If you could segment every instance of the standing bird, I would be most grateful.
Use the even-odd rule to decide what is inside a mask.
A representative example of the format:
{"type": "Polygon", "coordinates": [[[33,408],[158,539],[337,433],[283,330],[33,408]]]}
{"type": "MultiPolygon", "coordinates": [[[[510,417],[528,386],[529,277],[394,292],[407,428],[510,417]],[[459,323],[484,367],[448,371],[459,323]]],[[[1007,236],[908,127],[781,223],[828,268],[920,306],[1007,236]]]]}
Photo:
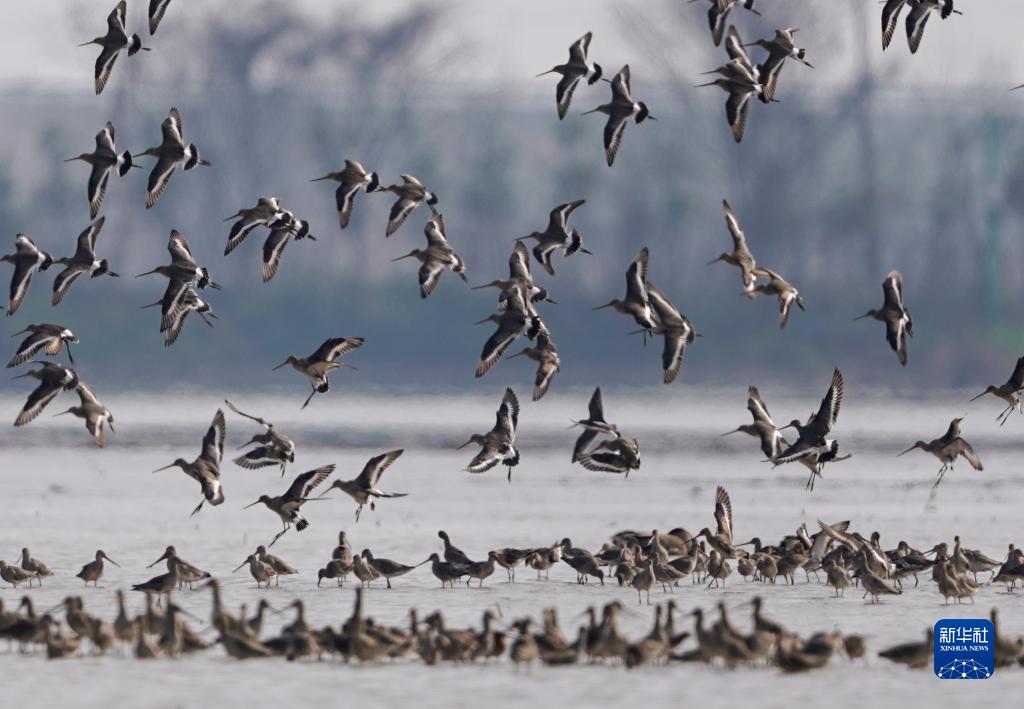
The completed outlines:
{"type": "Polygon", "coordinates": [[[515,355],[511,355],[509,359],[520,356],[525,356],[538,364],[535,378],[535,382],[532,397],[532,401],[539,401],[547,392],[554,375],[560,371],[560,359],[556,348],[547,329],[542,326],[536,337],[536,347],[526,347],[515,355]]]}
{"type": "Polygon", "coordinates": [[[959,11],[954,9],[954,0],[916,0],[909,13],[906,20],[906,30],[909,48],[912,54],[917,52],[923,37],[923,33],[928,19],[933,11],[938,12],[943,20],[947,19],[951,14],[963,14],[959,11]]]}
{"type": "Polygon", "coordinates": [[[598,310],[609,307],[622,314],[632,316],[638,325],[645,330],[650,331],[656,327],[654,316],[649,300],[647,290],[647,276],[649,256],[649,250],[645,245],[628,267],[626,274],[626,294],[624,300],[614,299],[606,304],[593,309],[598,310]]]}
{"type": "Polygon", "coordinates": [[[594,391],[588,403],[588,417],[572,423],[572,427],[579,426],[583,428],[575,443],[571,462],[577,462],[582,455],[586,453],[598,436],[610,436],[619,437],[619,432],[617,426],[606,421],[603,412],[603,398],[599,385],[594,391]]]}
{"type": "Polygon", "coordinates": [[[504,303],[504,311],[499,314],[493,314],[475,324],[482,324],[488,322],[496,324],[497,329],[484,344],[475,371],[476,378],[482,377],[496,365],[519,336],[524,334],[531,340],[535,339],[541,330],[542,324],[540,318],[536,315],[526,291],[525,283],[513,283],[501,292],[503,301],[499,301],[499,307],[504,303]]]}
{"type": "Polygon", "coordinates": [[[75,363],[71,354],[70,344],[78,344],[79,339],[71,330],[61,325],[43,323],[29,325],[24,329],[12,335],[13,337],[27,332],[31,334],[22,341],[13,357],[7,364],[8,368],[14,367],[29,361],[41,350],[52,357],[60,354],[66,345],[70,364],[75,363]]]}
{"type": "Polygon", "coordinates": [[[115,145],[115,130],[113,125],[108,121],[103,129],[97,134],[95,139],[96,147],[93,153],[84,153],[63,162],[70,162],[80,160],[85,162],[92,166],[87,188],[87,195],[90,208],[90,218],[95,219],[105,197],[110,171],[115,168],[119,176],[124,177],[134,166],[130,150],[118,155],[115,145]]]}
{"type": "Polygon", "coordinates": [[[361,163],[346,158],[344,170],[332,172],[310,181],[319,181],[328,180],[340,183],[335,193],[340,229],[344,230],[348,226],[354,205],[355,198],[360,188],[365,188],[366,194],[376,191],[380,184],[378,174],[374,172],[367,172],[361,163]]]}
{"type": "Polygon", "coordinates": [[[171,257],[171,264],[158,266],[152,270],[135,276],[140,277],[152,274],[158,274],[168,278],[168,284],[161,301],[161,332],[170,328],[175,319],[175,315],[187,299],[187,294],[195,285],[202,289],[208,287],[219,290],[221,286],[212,280],[207,268],[198,264],[195,259],[185,236],[176,229],[172,229],[167,247],[171,257]]]}
{"type": "Polygon", "coordinates": [[[302,374],[311,385],[312,391],[305,401],[301,408],[305,408],[316,393],[326,393],[329,389],[329,373],[338,368],[356,369],[353,365],[335,360],[362,346],[365,338],[359,337],[340,337],[326,340],[314,353],[307,357],[301,358],[291,355],[281,364],[273,368],[273,371],[290,364],[294,370],[302,374]]]}
{"type": "Polygon", "coordinates": [[[1002,385],[990,385],[986,387],[985,391],[971,399],[972,402],[988,394],[993,395],[1007,403],[1007,408],[996,417],[1002,426],[1014,410],[1021,412],[1020,392],[1024,387],[1024,356],[1018,358],[1013,372],[1008,380],[1002,385]]]}
{"type": "Polygon", "coordinates": [[[384,471],[394,463],[403,453],[404,449],[397,449],[371,458],[364,467],[359,476],[351,480],[335,480],[324,494],[336,488],[347,494],[355,500],[358,505],[355,517],[357,523],[363,507],[368,503],[372,512],[375,508],[375,498],[395,498],[407,496],[409,493],[385,493],[378,488],[379,481],[384,471]]]}
{"type": "Polygon", "coordinates": [[[391,260],[393,262],[412,257],[417,259],[421,264],[418,274],[421,298],[425,299],[432,294],[445,270],[449,269],[459,277],[464,283],[468,283],[463,260],[448,243],[442,214],[435,214],[426,224],[424,230],[428,245],[426,249],[413,249],[407,254],[391,260]]]}
{"type": "MultiPolygon", "coordinates": [[[[682,368],[686,347],[702,335],[694,329],[691,322],[680,312],[656,286],[648,281],[646,287],[649,303],[658,321],[651,330],[656,335],[661,335],[664,340],[662,359],[663,378],[664,384],[670,384],[675,380],[682,368]]],[[[646,330],[636,331],[646,333],[646,330]]]]}
{"type": "Polygon", "coordinates": [[[745,235],[741,228],[736,215],[728,201],[723,199],[723,207],[725,214],[726,223],[733,241],[733,252],[725,252],[706,264],[711,265],[720,261],[739,268],[741,272],[744,291],[749,299],[753,297],[753,290],[756,283],[756,261],[748,247],[745,235]]]}
{"type": "Polygon", "coordinates": [[[51,255],[37,248],[30,236],[26,234],[18,233],[15,241],[16,251],[12,254],[7,254],[0,257],[0,261],[13,264],[15,268],[12,277],[10,287],[10,298],[7,313],[8,317],[12,315],[19,309],[27,294],[33,273],[37,270],[45,271],[55,262],[51,255]]]}
{"type": "Polygon", "coordinates": [[[520,461],[520,455],[515,443],[520,406],[517,397],[511,388],[506,388],[497,412],[495,424],[487,434],[473,434],[467,442],[460,446],[457,450],[475,443],[481,446],[479,453],[470,461],[465,470],[471,473],[483,473],[501,463],[508,468],[508,480],[510,484],[512,470],[520,461]]]}
{"type": "Polygon", "coordinates": [[[556,65],[551,69],[536,76],[538,77],[553,73],[558,73],[561,77],[556,87],[556,103],[558,115],[560,120],[564,118],[569,108],[573,95],[581,79],[587,78],[588,85],[593,85],[602,77],[602,67],[596,63],[588,63],[587,56],[593,33],[589,31],[569,47],[569,61],[565,64],[556,65]]]}
{"type": "Polygon", "coordinates": [[[155,34],[160,23],[171,1],[172,0],[150,0],[148,9],[149,25],[149,32],[151,36],[155,34]]]}
{"type": "Polygon", "coordinates": [[[265,433],[257,434],[240,448],[256,444],[258,445],[232,461],[236,464],[247,469],[257,469],[272,465],[280,465],[282,478],[288,463],[293,463],[295,458],[295,445],[292,439],[277,430],[273,424],[261,418],[247,414],[239,410],[232,402],[225,400],[226,405],[234,412],[256,422],[265,428],[265,433]]]}
{"type": "MultiPolygon", "coordinates": [[[[707,13],[711,35],[715,46],[719,46],[722,40],[728,16],[733,7],[738,4],[756,15],[761,16],[760,12],[754,9],[755,0],[710,0],[710,6],[707,13]]],[[[698,0],[689,0],[690,4],[698,0]]]]}
{"type": "Polygon", "coordinates": [[[612,166],[620,145],[626,125],[631,117],[637,125],[647,119],[656,120],[649,112],[647,105],[642,101],[634,101],[631,94],[629,65],[625,65],[611,81],[612,95],[611,102],[586,112],[582,115],[598,112],[608,116],[604,132],[604,145],[608,167],[612,166]]]}
{"type": "Polygon", "coordinates": [[[798,440],[771,460],[776,466],[805,459],[814,464],[807,485],[808,491],[813,491],[815,477],[820,477],[824,463],[837,460],[838,442],[828,437],[836,423],[842,402],[844,390],[844,380],[839,370],[835,368],[830,386],[817,411],[804,425],[797,419],[782,428],[795,428],[798,432],[798,440]]]}
{"type": "Polygon", "coordinates": [[[282,522],[283,528],[267,546],[271,546],[294,525],[298,531],[302,531],[309,526],[309,522],[300,513],[301,506],[312,499],[326,499],[324,498],[310,498],[310,493],[328,477],[336,467],[332,464],[298,475],[283,495],[272,497],[263,493],[257,501],[245,506],[245,509],[261,503],[278,515],[282,522]]]}
{"type": "Polygon", "coordinates": [[[767,268],[756,268],[754,272],[755,276],[768,278],[769,282],[765,284],[759,284],[746,294],[754,296],[758,294],[774,295],[778,298],[780,315],[780,329],[784,329],[787,323],[791,306],[795,302],[801,310],[806,310],[798,290],[777,273],[767,268]]]}
{"type": "Polygon", "coordinates": [[[529,239],[535,240],[536,244],[533,248],[533,254],[549,275],[556,275],[551,261],[553,254],[560,249],[564,250],[567,257],[578,251],[584,253],[593,255],[590,251],[582,247],[582,236],[577,229],[568,230],[567,223],[569,217],[575,209],[584,204],[586,200],[582,199],[557,206],[550,212],[548,225],[543,232],[533,232],[525,237],[520,237],[515,241],[521,241],[529,239]]]}
{"type": "Polygon", "coordinates": [[[223,411],[218,409],[209,428],[204,436],[200,455],[191,463],[181,458],[176,459],[173,463],[152,472],[156,473],[176,466],[200,484],[204,499],[192,510],[191,516],[197,514],[208,500],[212,506],[221,505],[225,499],[221,479],[219,466],[223,456],[224,441],[226,437],[226,425],[223,411]]]}
{"type": "Polygon", "coordinates": [[[98,580],[102,577],[104,569],[104,560],[108,561],[118,567],[121,566],[109,557],[103,550],[97,550],[94,560],[84,565],[76,576],[84,581],[86,586],[90,582],[94,582],[94,586],[98,585],[98,580]]]}
{"type": "Polygon", "coordinates": [[[773,421],[766,405],[755,386],[749,386],[747,407],[753,418],[754,423],[739,426],[734,430],[721,435],[725,436],[739,432],[745,433],[759,438],[762,452],[768,459],[773,459],[781,455],[782,450],[789,446],[773,421]]]}
{"type": "Polygon", "coordinates": [[[896,352],[901,365],[905,366],[907,361],[907,335],[912,336],[912,320],[908,309],[904,306],[903,299],[902,277],[900,272],[894,270],[889,273],[883,283],[884,302],[881,309],[873,309],[854,319],[871,318],[885,323],[887,340],[891,348],[896,352]]]}
{"type": "Polygon", "coordinates": [[[399,197],[390,210],[388,225],[386,231],[386,236],[389,237],[400,228],[409,215],[424,202],[430,207],[432,213],[436,215],[437,213],[434,207],[439,201],[436,194],[427,190],[422,182],[412,174],[400,174],[403,181],[401,185],[394,184],[386,187],[378,187],[375,192],[391,192],[399,197]]]}
{"type": "Polygon", "coordinates": [[[106,35],[98,37],[78,46],[82,47],[95,44],[102,47],[101,52],[96,61],[95,68],[95,92],[98,96],[105,87],[117,57],[122,50],[127,50],[128,56],[132,56],[141,50],[149,51],[149,48],[143,47],[140,36],[136,33],[128,36],[125,28],[126,0],[121,0],[110,13],[107,18],[108,29],[106,35]]]}
{"type": "Polygon", "coordinates": [[[63,390],[70,390],[78,386],[78,378],[74,370],[52,363],[43,361],[34,363],[41,365],[40,368],[29,371],[13,378],[32,377],[41,383],[30,393],[25,404],[15,421],[14,426],[22,426],[34,420],[51,401],[63,390]]]}
{"type": "Polygon", "coordinates": [[[110,270],[107,259],[98,260],[95,253],[96,241],[105,223],[105,217],[100,217],[86,228],[77,238],[76,252],[72,256],[56,259],[54,263],[66,266],[55,278],[53,285],[52,305],[56,306],[60,303],[78,277],[85,273],[89,273],[92,279],[104,275],[116,278],[120,275],[110,270]]]}
{"type": "Polygon", "coordinates": [[[178,165],[182,165],[185,171],[189,171],[199,165],[210,166],[210,162],[200,157],[199,151],[195,143],[185,144],[182,117],[177,108],[172,107],[167,118],[162,123],[162,143],[158,146],[150,148],[132,157],[150,156],[158,159],[149,177],[147,190],[146,209],[152,208],[159,200],[166,189],[178,165]]]}
{"type": "Polygon", "coordinates": [[[898,457],[917,449],[930,453],[940,460],[943,464],[937,474],[937,479],[933,485],[933,489],[939,485],[945,473],[953,468],[954,461],[961,456],[977,471],[983,470],[983,466],[980,460],[969,443],[960,436],[960,423],[964,417],[952,419],[946,434],[927,443],[919,440],[911,447],[896,456],[898,457]]]}
{"type": "Polygon", "coordinates": [[[638,441],[634,438],[625,438],[620,435],[614,439],[602,441],[589,452],[581,454],[578,459],[581,465],[588,470],[616,473],[624,473],[627,479],[630,470],[639,469],[641,464],[638,441]]]}
{"type": "Polygon", "coordinates": [[[111,432],[114,432],[114,418],[110,411],[100,402],[86,384],[80,381],[75,388],[80,398],[80,405],[72,407],[55,415],[71,414],[84,420],[87,429],[99,447],[104,447],[104,424],[108,425],[111,432]]]}

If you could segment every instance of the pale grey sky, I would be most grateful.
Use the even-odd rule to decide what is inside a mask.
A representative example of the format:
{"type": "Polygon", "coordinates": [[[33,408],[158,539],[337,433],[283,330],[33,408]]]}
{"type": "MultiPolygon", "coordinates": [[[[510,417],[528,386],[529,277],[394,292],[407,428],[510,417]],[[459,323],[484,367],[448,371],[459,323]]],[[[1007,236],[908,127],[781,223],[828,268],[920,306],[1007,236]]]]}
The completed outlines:
{"type": "MultiPolygon", "coordinates": [[[[1019,0],[964,0],[957,5],[965,13],[943,22],[936,16],[931,19],[920,52],[911,58],[901,26],[891,48],[883,54],[880,48],[880,6],[873,0],[765,0],[759,5],[763,19],[735,10],[732,18],[748,37],[765,33],[777,25],[802,27],[800,38],[817,68],[814,73],[790,72],[789,81],[812,83],[822,91],[850,80],[857,58],[854,48],[865,39],[869,42],[872,69],[896,88],[910,88],[940,91],[970,87],[1006,88],[1024,81],[1024,3],[1019,0]],[[868,5],[866,22],[858,18],[862,5],[868,5]]],[[[641,76],[646,57],[638,56],[634,38],[619,25],[622,12],[638,17],[640,26],[647,26],[665,61],[683,68],[686,73],[713,68],[701,66],[707,46],[688,46],[663,35],[672,2],[698,27],[705,28],[706,2],[690,4],[683,0],[525,0],[452,0],[437,3],[447,9],[441,39],[450,47],[471,36],[476,45],[475,59],[452,69],[453,78],[473,82],[503,81],[527,87],[535,73],[562,59],[570,42],[588,28],[596,35],[590,52],[612,68],[628,61],[634,66],[634,83],[641,76]]],[[[46,89],[89,90],[94,51],[74,46],[105,31],[105,18],[115,0],[48,0],[34,3],[8,3],[4,10],[7,25],[20,31],[7,33],[0,49],[0,86],[31,85],[46,89]]],[[[242,14],[240,8],[262,6],[258,0],[174,0],[153,43],[164,58],[170,56],[169,47],[187,41],[186,26],[210,12],[242,14]]],[[[287,0],[313,16],[341,12],[370,23],[414,4],[403,0],[375,0],[371,3],[342,0],[287,0]]],[[[146,0],[129,0],[129,30],[144,28],[146,0]]]]}

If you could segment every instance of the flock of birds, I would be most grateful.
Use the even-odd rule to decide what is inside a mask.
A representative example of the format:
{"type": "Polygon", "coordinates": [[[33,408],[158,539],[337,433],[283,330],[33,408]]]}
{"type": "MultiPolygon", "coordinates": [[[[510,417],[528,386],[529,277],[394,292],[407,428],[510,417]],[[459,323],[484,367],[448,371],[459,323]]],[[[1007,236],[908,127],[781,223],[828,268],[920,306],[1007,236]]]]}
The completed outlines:
{"type": "MultiPolygon", "coordinates": [[[[30,596],[24,596],[15,612],[0,607],[0,636],[24,651],[43,647],[50,659],[76,654],[86,641],[97,655],[121,643],[132,646],[138,659],[193,653],[213,646],[203,633],[213,630],[227,653],[238,660],[284,655],[290,660],[328,654],[363,663],[417,656],[427,664],[508,658],[516,664],[568,665],[582,661],[622,661],[627,667],[674,662],[720,662],[729,667],[768,664],[790,673],[821,668],[839,651],[854,659],[866,656],[865,637],[836,631],[816,633],[805,639],[762,614],[763,598],[753,596],[751,632],[733,626],[725,601],[717,603],[719,621],[706,626],[703,608],[693,608],[693,633],[676,626],[677,601],[656,605],[652,629],[644,637],[628,639],[619,628],[617,618],[625,606],[619,599],[587,610],[588,623],[580,626],[574,642],[560,630],[555,609],[545,609],[541,623],[526,616],[507,624],[501,621],[501,608],[484,610],[481,629],[448,629],[439,610],[421,620],[412,608],[406,628],[385,627],[362,615],[363,595],[382,580],[390,590],[393,581],[426,564],[443,587],[461,582],[483,584],[500,567],[514,584],[516,567],[523,565],[546,577],[559,561],[574,569],[578,584],[615,577],[619,586],[636,590],[638,603],[651,604],[650,590],[659,586],[667,593],[689,580],[710,589],[725,584],[734,564],[745,581],[796,583],[796,573],[820,575],[838,598],[854,584],[874,599],[903,593],[903,580],[929,573],[945,600],[971,598],[981,587],[976,575],[990,572],[989,583],[1004,583],[1010,591],[1024,580],[1024,552],[1011,544],[1005,563],[963,546],[957,536],[952,549],[944,541],[923,552],[901,540],[895,548],[884,550],[877,531],[866,537],[849,529],[850,522],[822,523],[813,535],[804,525],[772,546],[755,537],[745,543],[734,540],[732,503],[721,486],[715,494],[715,532],[706,527],[694,536],[681,527],[667,532],[622,530],[595,552],[574,546],[569,538],[545,547],[491,549],[485,560],[476,561],[454,544],[444,530],[437,532],[444,548],[417,564],[405,564],[373,555],[368,548],[356,555],[343,530],[327,564],[317,572],[317,587],[326,579],[335,579],[339,588],[350,574],[360,581],[352,617],[338,628],[313,628],[305,619],[302,599],[289,604],[296,614],[274,637],[260,637],[267,617],[282,613],[262,598],[253,614],[227,611],[221,596],[221,584],[212,574],[182,559],[171,545],[150,566],[164,562],[168,571],[131,587],[145,594],[145,611],[134,617],[128,612],[124,592],[117,591],[118,615],[111,623],[87,612],[80,596],[72,596],[38,616],[30,596]],[[186,622],[192,615],[175,603],[172,595],[198,584],[213,594],[208,627],[196,633],[186,622]],[[53,614],[63,607],[66,627],[53,614]]],[[[261,546],[233,571],[247,566],[258,587],[280,584],[280,578],[299,571],[261,546]]],[[[18,567],[0,560],[0,577],[13,586],[41,584],[54,573],[25,548],[18,567]]],[[[930,626],[924,642],[905,643],[879,651],[879,656],[914,668],[928,666],[933,646],[930,626]]],[[[1024,664],[1024,639],[1002,636],[994,608],[996,667],[1024,664]]],[[[97,586],[107,562],[117,564],[101,550],[76,576],[97,586]]],[[[314,487],[332,471],[323,468],[304,483],[314,487]]],[[[258,500],[273,509],[271,497],[258,500]]]]}

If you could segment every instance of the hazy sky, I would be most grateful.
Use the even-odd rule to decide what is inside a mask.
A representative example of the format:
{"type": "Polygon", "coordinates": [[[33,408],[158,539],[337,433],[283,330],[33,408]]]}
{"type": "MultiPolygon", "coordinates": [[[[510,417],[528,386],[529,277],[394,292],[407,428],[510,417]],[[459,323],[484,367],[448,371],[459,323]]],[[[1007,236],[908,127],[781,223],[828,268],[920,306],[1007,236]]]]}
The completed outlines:
{"type": "MultiPolygon", "coordinates": [[[[1017,0],[965,0],[957,5],[965,12],[944,22],[932,16],[920,51],[911,59],[901,25],[891,48],[883,55],[880,49],[880,6],[872,0],[765,0],[759,5],[763,19],[737,9],[732,18],[747,37],[768,33],[774,26],[798,26],[803,30],[799,36],[817,68],[812,78],[819,90],[848,80],[856,66],[859,44],[867,40],[873,70],[897,87],[909,86],[937,90],[975,86],[1007,87],[1024,82],[1024,2],[1017,0]]],[[[684,0],[519,0],[515,2],[455,0],[436,3],[447,10],[440,43],[457,46],[467,36],[474,47],[453,72],[460,81],[504,81],[530,87],[529,80],[539,71],[562,59],[569,43],[587,29],[596,33],[591,52],[613,67],[629,61],[634,67],[634,83],[646,58],[637,56],[636,39],[621,26],[622,14],[636,17],[642,32],[645,26],[664,60],[687,66],[686,57],[707,47],[689,47],[664,32],[672,6],[699,27],[705,28],[707,2],[688,3],[684,0]]],[[[4,12],[7,25],[20,31],[7,33],[0,47],[0,86],[31,84],[38,87],[89,91],[95,51],[74,46],[105,31],[105,18],[115,0],[48,0],[34,3],[7,3],[4,12]]],[[[153,45],[161,53],[185,40],[187,25],[209,12],[231,12],[244,18],[239,8],[260,8],[262,0],[173,0],[153,45]]],[[[342,0],[287,0],[314,16],[341,12],[370,23],[413,4],[402,0],[375,0],[371,3],[342,0]]],[[[145,0],[129,0],[129,32],[145,26],[145,0]]]]}

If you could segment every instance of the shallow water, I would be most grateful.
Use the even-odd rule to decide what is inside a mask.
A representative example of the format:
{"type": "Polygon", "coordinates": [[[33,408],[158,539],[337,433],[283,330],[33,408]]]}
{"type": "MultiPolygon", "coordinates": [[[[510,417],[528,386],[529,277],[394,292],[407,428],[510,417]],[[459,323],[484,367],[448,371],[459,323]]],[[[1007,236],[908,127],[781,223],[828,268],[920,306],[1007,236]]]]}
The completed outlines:
{"type": "MultiPolygon", "coordinates": [[[[301,571],[270,590],[257,590],[245,570],[230,573],[257,544],[269,541],[281,525],[264,507],[241,508],[262,493],[279,494],[288,485],[273,468],[247,472],[227,462],[223,468],[227,503],[189,518],[199,487],[178,470],[149,473],[178,456],[192,458],[220,400],[210,393],[161,402],[130,396],[105,400],[119,421],[105,451],[93,448],[79,420],[41,418],[24,429],[3,428],[0,443],[7,508],[0,524],[0,556],[10,561],[24,544],[57,573],[31,595],[38,609],[49,608],[69,593],[81,593],[89,610],[112,618],[115,591],[155,575],[144,567],[174,543],[183,557],[220,577],[230,607],[267,598],[276,608],[302,597],[312,624],[340,623],[350,613],[353,594],[328,582],[316,589],[316,569],[328,559],[338,531],[345,528],[354,547],[410,564],[441,548],[435,532],[442,528],[475,559],[500,546],[540,546],[569,535],[576,545],[596,548],[617,530],[685,527],[693,533],[712,522],[714,488],[722,483],[733,497],[736,537],[774,540],[805,522],[848,520],[862,533],[878,530],[887,549],[901,539],[923,548],[961,533],[965,544],[1001,559],[1009,542],[1022,542],[1021,494],[1013,456],[1020,418],[1000,428],[992,421],[999,403],[973,404],[963,430],[986,465],[981,474],[961,465],[947,477],[929,505],[929,489],[939,464],[924,453],[893,457],[918,439],[941,435],[951,416],[963,413],[965,396],[884,404],[873,397],[845,403],[837,434],[854,459],[830,466],[812,495],[805,492],[801,466],[770,469],[751,437],[718,435],[748,420],[743,392],[657,390],[629,398],[625,392],[605,392],[607,416],[640,440],[643,466],[628,477],[587,472],[568,463],[575,433],[564,426],[585,412],[589,390],[550,396],[541,406],[522,401],[520,444],[523,460],[508,485],[502,470],[476,476],[460,472],[473,452],[452,450],[473,432],[489,429],[501,388],[492,399],[332,394],[299,411],[300,400],[238,396],[242,409],[271,418],[298,443],[299,457],[287,476],[334,461],[341,476],[354,478],[368,457],[397,446],[407,451],[383,476],[382,489],[410,493],[408,498],[384,500],[355,523],[353,502],[338,495],[305,507],[311,528],[286,534],[272,550],[301,571]],[[99,589],[83,589],[73,574],[101,547],[123,567],[109,566],[99,589]]],[[[909,672],[873,657],[884,646],[921,637],[926,626],[942,617],[977,616],[999,606],[1005,634],[1024,634],[1024,596],[985,585],[973,605],[945,606],[932,582],[873,606],[852,588],[842,600],[813,580],[792,586],[745,583],[734,574],[720,591],[684,583],[672,595],[685,611],[725,601],[737,623],[745,623],[752,594],[764,595],[767,615],[804,634],[835,628],[867,635],[872,657],[863,664],[836,657],[826,670],[790,678],[768,669],[730,671],[681,665],[628,672],[616,667],[535,668],[527,675],[507,665],[426,668],[414,663],[352,668],[338,663],[235,662],[216,649],[192,658],[141,663],[115,656],[54,662],[0,652],[0,663],[8,704],[99,706],[146,695],[157,706],[221,705],[228,701],[329,701],[340,697],[363,704],[449,707],[610,700],[627,687],[631,698],[649,705],[698,701],[703,705],[752,700],[769,707],[834,698],[844,704],[865,701],[884,707],[925,700],[934,706],[1022,695],[1024,671],[1001,671],[986,683],[941,683],[929,671],[909,672]]],[[[546,582],[523,568],[511,585],[500,570],[479,589],[442,590],[425,566],[396,581],[393,591],[376,585],[367,595],[367,612],[380,622],[402,625],[408,608],[443,609],[450,625],[477,624],[484,608],[499,609],[505,621],[555,605],[567,634],[572,634],[585,607],[618,598],[628,605],[623,624],[629,633],[645,633],[652,616],[649,606],[637,606],[635,592],[612,584],[576,586],[572,569],[561,564],[546,582]]],[[[788,399],[763,389],[775,412],[807,411],[817,404],[814,394],[788,399]]],[[[258,430],[254,424],[228,412],[228,453],[258,430]]],[[[203,619],[209,615],[209,592],[178,593],[175,601],[203,619]]],[[[5,605],[15,603],[23,591],[0,590],[5,605]]],[[[21,402],[0,398],[0,410],[15,412],[21,402]]]]}

